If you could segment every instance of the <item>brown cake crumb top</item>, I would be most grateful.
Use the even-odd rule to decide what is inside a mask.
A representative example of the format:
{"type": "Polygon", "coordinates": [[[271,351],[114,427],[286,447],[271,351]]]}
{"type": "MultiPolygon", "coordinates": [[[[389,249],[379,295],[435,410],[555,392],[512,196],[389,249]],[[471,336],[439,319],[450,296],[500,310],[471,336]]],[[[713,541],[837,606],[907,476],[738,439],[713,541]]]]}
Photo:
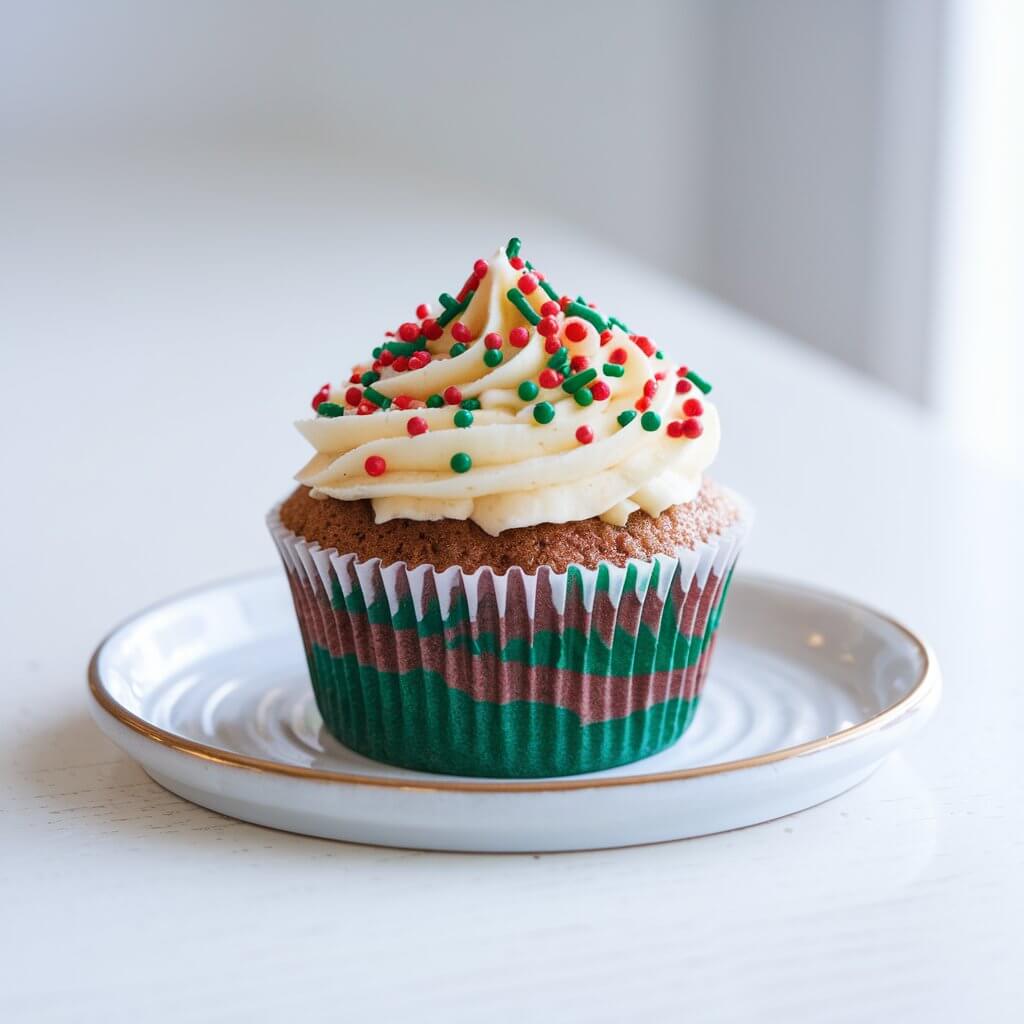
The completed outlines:
{"type": "Polygon", "coordinates": [[[594,568],[603,561],[622,566],[630,558],[649,561],[656,553],[672,554],[681,547],[691,548],[728,528],[739,517],[739,508],[730,496],[714,483],[706,480],[696,500],[669,508],[655,518],[638,509],[623,527],[612,525],[595,518],[562,524],[548,523],[506,531],[493,537],[471,521],[443,520],[428,522],[400,519],[376,525],[370,500],[344,501],[331,498],[313,499],[308,487],[299,487],[282,505],[279,516],[286,527],[307,540],[344,553],[354,553],[363,561],[376,557],[386,564],[404,560],[410,566],[429,564],[440,570],[457,565],[469,573],[487,565],[501,574],[514,565],[531,574],[544,564],[561,573],[572,563],[594,568]]]}

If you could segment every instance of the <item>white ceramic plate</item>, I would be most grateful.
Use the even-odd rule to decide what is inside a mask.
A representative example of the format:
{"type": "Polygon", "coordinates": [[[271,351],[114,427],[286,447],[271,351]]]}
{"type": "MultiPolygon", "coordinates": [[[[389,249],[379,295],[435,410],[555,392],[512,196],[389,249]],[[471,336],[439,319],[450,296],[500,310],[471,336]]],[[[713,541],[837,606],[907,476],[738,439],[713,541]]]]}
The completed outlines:
{"type": "Polygon", "coordinates": [[[92,712],[102,730],[164,787],[196,803],[251,822],[316,836],[404,847],[469,851],[550,851],[620,846],[689,837],[750,825],[800,810],[835,796],[867,777],[936,707],[940,690],[938,668],[928,646],[898,622],[843,599],[789,583],[738,576],[732,586],[703,700],[692,726],[676,746],[644,761],[600,773],[550,780],[494,781],[417,773],[377,763],[349,751],[325,733],[313,700],[290,596],[283,574],[267,572],[203,588],[153,607],[116,629],[94,654],[89,671],[92,712]]]}

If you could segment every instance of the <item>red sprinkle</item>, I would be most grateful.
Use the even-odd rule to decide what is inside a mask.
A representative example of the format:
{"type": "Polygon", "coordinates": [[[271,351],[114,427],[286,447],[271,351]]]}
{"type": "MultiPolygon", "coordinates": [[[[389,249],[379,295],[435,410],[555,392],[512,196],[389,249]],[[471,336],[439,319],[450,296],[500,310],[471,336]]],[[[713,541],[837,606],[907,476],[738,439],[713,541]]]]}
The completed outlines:
{"type": "Polygon", "coordinates": [[[459,388],[453,385],[451,385],[444,390],[443,395],[444,401],[450,405],[458,405],[462,400],[462,394],[459,388]]]}
{"type": "Polygon", "coordinates": [[[412,404],[413,400],[409,395],[402,394],[395,397],[393,401],[396,408],[403,410],[409,409],[412,404]]]}
{"type": "Polygon", "coordinates": [[[430,309],[429,305],[425,303],[421,303],[416,308],[415,313],[418,319],[423,320],[428,317],[430,313],[430,309]]]}
{"type": "Polygon", "coordinates": [[[575,435],[576,439],[582,444],[590,444],[594,439],[594,434],[592,428],[588,425],[582,425],[576,429],[575,435]]]}
{"type": "Polygon", "coordinates": [[[646,398],[653,398],[657,391],[657,382],[652,379],[648,379],[645,383],[643,391],[646,398]]]}
{"type": "Polygon", "coordinates": [[[349,379],[349,384],[359,384],[361,380],[362,371],[354,371],[351,375],[349,379]]]}
{"type": "Polygon", "coordinates": [[[677,381],[676,387],[675,389],[678,394],[684,394],[688,392],[692,389],[692,384],[689,380],[684,378],[677,381]]]}
{"type": "Polygon", "coordinates": [[[628,359],[628,354],[626,350],[622,348],[617,348],[610,353],[609,362],[621,365],[626,363],[628,359]]]}
{"type": "Polygon", "coordinates": [[[486,276],[489,266],[486,260],[482,259],[478,259],[474,262],[473,269],[474,273],[479,280],[486,276]]]}
{"type": "Polygon", "coordinates": [[[593,395],[595,400],[602,401],[608,399],[611,393],[609,385],[605,382],[600,380],[593,382],[590,386],[590,390],[593,395]]]}
{"type": "Polygon", "coordinates": [[[407,431],[410,436],[415,436],[423,434],[429,429],[427,421],[423,417],[416,416],[409,419],[407,423],[407,431]]]}
{"type": "Polygon", "coordinates": [[[682,410],[684,415],[690,417],[700,416],[703,412],[703,406],[700,400],[696,398],[690,398],[683,403],[682,410]]]}
{"type": "Polygon", "coordinates": [[[443,328],[439,326],[434,318],[426,318],[421,326],[422,334],[429,340],[437,340],[443,335],[443,328]]]}
{"type": "Polygon", "coordinates": [[[559,300],[559,305],[562,310],[566,309],[571,303],[573,300],[568,295],[563,295],[559,300]]]}
{"type": "Polygon", "coordinates": [[[562,311],[559,304],[552,300],[548,300],[541,305],[540,312],[542,316],[555,316],[562,311]]]}
{"type": "Polygon", "coordinates": [[[698,419],[690,418],[682,421],[682,433],[687,437],[692,439],[700,436],[704,430],[698,419]]]}
{"type": "Polygon", "coordinates": [[[676,372],[677,377],[685,377],[688,372],[688,367],[684,366],[680,366],[676,372]]]}
{"type": "Polygon", "coordinates": [[[376,372],[377,372],[381,369],[382,365],[379,359],[375,359],[371,365],[371,369],[376,372]]]}
{"type": "Polygon", "coordinates": [[[394,353],[387,349],[383,349],[379,358],[378,361],[381,366],[390,366],[394,361],[396,357],[395,357],[394,353]]]}
{"type": "Polygon", "coordinates": [[[666,376],[666,371],[659,371],[655,373],[655,380],[659,381],[663,381],[666,376]]]}
{"type": "Polygon", "coordinates": [[[471,290],[475,290],[479,283],[475,274],[471,274],[467,279],[462,287],[456,297],[457,302],[463,302],[466,298],[471,290]]]}
{"type": "Polygon", "coordinates": [[[544,345],[546,352],[550,354],[554,354],[562,347],[558,338],[554,336],[546,338],[544,345]]]}
{"type": "Polygon", "coordinates": [[[584,340],[586,336],[586,327],[580,320],[570,320],[567,324],[565,330],[565,335],[570,342],[580,342],[584,340]]]}
{"type": "Polygon", "coordinates": [[[528,295],[532,293],[537,289],[538,285],[537,279],[532,274],[524,274],[519,278],[517,283],[519,289],[524,295],[528,295]]]}
{"type": "Polygon", "coordinates": [[[644,412],[648,410],[651,403],[648,397],[644,396],[637,400],[634,405],[635,409],[640,412],[644,412]]]}
{"type": "Polygon", "coordinates": [[[683,434],[683,421],[679,420],[671,420],[668,424],[666,428],[668,435],[674,438],[680,438],[683,434]]]}
{"type": "Polygon", "coordinates": [[[409,361],[408,357],[404,356],[398,356],[393,363],[393,369],[399,373],[404,372],[408,369],[409,361]]]}
{"type": "Polygon", "coordinates": [[[557,320],[551,316],[544,316],[537,325],[537,330],[543,337],[551,337],[558,333],[559,327],[557,320]]]}
{"type": "Polygon", "coordinates": [[[330,383],[325,383],[319,391],[314,396],[311,403],[314,411],[316,411],[321,403],[329,398],[330,390],[330,383]]]}
{"type": "Polygon", "coordinates": [[[374,403],[364,400],[358,404],[357,411],[357,415],[369,415],[377,411],[377,407],[374,403]]]}
{"type": "Polygon", "coordinates": [[[540,374],[538,378],[541,387],[547,389],[558,387],[564,378],[559,372],[551,368],[546,368],[540,374]]]}
{"type": "Polygon", "coordinates": [[[645,336],[640,335],[633,338],[636,345],[649,357],[653,356],[656,351],[656,346],[645,336]]]}
{"type": "Polygon", "coordinates": [[[511,266],[515,269],[520,270],[525,266],[524,260],[520,257],[516,256],[517,257],[512,257],[509,261],[511,266]]]}
{"type": "Polygon", "coordinates": [[[380,476],[385,472],[387,467],[384,458],[380,456],[374,455],[368,457],[364,463],[364,467],[367,474],[374,477],[380,476]]]}
{"type": "Polygon", "coordinates": [[[410,342],[414,341],[419,337],[420,331],[419,325],[411,322],[401,324],[398,330],[398,335],[400,339],[406,342],[410,342]]]}
{"type": "Polygon", "coordinates": [[[408,369],[412,371],[422,369],[429,361],[424,352],[417,352],[408,358],[408,369]]]}
{"type": "Polygon", "coordinates": [[[472,336],[468,327],[460,321],[452,325],[451,333],[453,338],[458,342],[464,343],[470,341],[472,336]]]}
{"type": "Polygon", "coordinates": [[[352,406],[358,406],[362,400],[362,389],[351,385],[346,391],[345,395],[346,403],[352,406]]]}
{"type": "Polygon", "coordinates": [[[583,355],[577,355],[572,358],[570,362],[570,368],[575,373],[581,372],[589,367],[589,359],[583,355]]]}
{"type": "Polygon", "coordinates": [[[496,332],[490,332],[485,336],[484,341],[485,347],[489,349],[499,349],[502,347],[503,341],[501,334],[496,332]]]}
{"type": "Polygon", "coordinates": [[[516,327],[511,330],[509,337],[509,341],[512,346],[517,348],[521,348],[527,345],[529,338],[529,333],[525,327],[516,327]]]}
{"type": "Polygon", "coordinates": [[[605,330],[600,333],[600,342],[602,346],[607,345],[612,339],[614,333],[610,330],[605,330]]]}

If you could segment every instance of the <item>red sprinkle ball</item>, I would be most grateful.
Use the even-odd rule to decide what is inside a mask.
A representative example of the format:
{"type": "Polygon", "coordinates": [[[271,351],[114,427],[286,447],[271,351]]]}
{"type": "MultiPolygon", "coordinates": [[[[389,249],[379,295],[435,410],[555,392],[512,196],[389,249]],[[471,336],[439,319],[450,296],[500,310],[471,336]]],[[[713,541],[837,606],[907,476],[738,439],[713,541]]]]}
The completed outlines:
{"type": "Polygon", "coordinates": [[[643,351],[646,356],[650,357],[654,355],[656,351],[656,347],[647,336],[638,335],[633,337],[634,343],[643,351]]]}
{"type": "Polygon", "coordinates": [[[429,353],[425,351],[417,351],[408,358],[408,370],[413,371],[418,370],[424,367],[431,361],[431,357],[429,353]]]}
{"type": "Polygon", "coordinates": [[[464,343],[471,340],[471,333],[468,327],[460,321],[452,325],[451,333],[453,338],[458,342],[464,343]]]}
{"type": "Polygon", "coordinates": [[[577,355],[572,358],[570,362],[570,367],[573,373],[577,373],[586,370],[589,366],[589,359],[584,355],[577,355]]]}
{"type": "Polygon", "coordinates": [[[542,316],[556,316],[561,312],[561,308],[559,304],[552,300],[548,300],[541,305],[540,312],[542,316]]]}
{"type": "Polygon", "coordinates": [[[692,383],[687,379],[684,378],[677,381],[676,387],[675,389],[678,394],[684,394],[688,392],[692,389],[692,383]]]}
{"type": "Polygon", "coordinates": [[[610,353],[609,360],[610,362],[615,364],[622,365],[626,363],[628,359],[628,354],[626,350],[622,348],[617,348],[610,353]]]}
{"type": "Polygon", "coordinates": [[[635,409],[640,412],[644,412],[648,410],[651,403],[650,398],[644,396],[637,400],[634,404],[635,409]]]}
{"type": "Polygon", "coordinates": [[[544,346],[547,353],[552,354],[556,353],[562,347],[558,338],[554,336],[546,338],[544,346]]]}
{"type": "Polygon", "coordinates": [[[362,400],[362,391],[360,387],[352,386],[346,390],[345,397],[346,403],[352,406],[358,406],[362,400]]]}
{"type": "Polygon", "coordinates": [[[408,370],[409,359],[405,356],[398,356],[393,363],[393,368],[396,372],[401,373],[408,370]]]}
{"type": "Polygon", "coordinates": [[[568,295],[562,295],[559,300],[559,305],[562,310],[564,310],[571,304],[573,300],[568,295]]]}
{"type": "Polygon", "coordinates": [[[677,438],[681,437],[683,434],[683,422],[680,420],[671,420],[666,427],[666,431],[670,437],[677,438]]]}
{"type": "Polygon", "coordinates": [[[700,416],[703,411],[703,406],[700,400],[696,398],[687,399],[683,404],[682,409],[684,415],[690,417],[700,416]]]}
{"type": "Polygon", "coordinates": [[[449,405],[458,405],[462,400],[462,394],[459,388],[453,385],[446,388],[443,393],[444,401],[449,405]]]}
{"type": "Polygon", "coordinates": [[[400,410],[406,410],[411,407],[413,400],[409,395],[401,394],[394,398],[393,402],[396,408],[400,410]]]}
{"type": "Polygon", "coordinates": [[[613,332],[610,330],[605,330],[600,333],[600,343],[602,347],[607,344],[613,339],[613,332]]]}
{"type": "Polygon", "coordinates": [[[689,371],[687,366],[680,366],[676,372],[676,376],[681,378],[686,376],[689,371]]]}
{"type": "Polygon", "coordinates": [[[540,373],[538,380],[542,388],[549,389],[554,388],[559,386],[564,378],[559,372],[551,368],[547,368],[540,373]]]}
{"type": "Polygon", "coordinates": [[[401,324],[398,330],[398,335],[401,340],[407,342],[413,342],[419,337],[420,331],[419,325],[411,322],[401,324]]]}
{"type": "Polygon", "coordinates": [[[543,337],[552,337],[558,333],[559,327],[557,320],[552,316],[544,316],[537,325],[537,330],[543,337]]]}
{"type": "Polygon", "coordinates": [[[482,259],[477,259],[473,265],[473,269],[474,273],[479,280],[486,276],[489,266],[486,260],[482,259]]]}
{"type": "Polygon", "coordinates": [[[430,309],[429,305],[425,303],[421,303],[416,307],[415,314],[421,321],[430,316],[430,309]]]}
{"type": "Polygon", "coordinates": [[[395,358],[394,353],[387,349],[383,349],[379,358],[376,362],[380,364],[380,366],[389,366],[394,362],[395,358]]]}
{"type": "Polygon", "coordinates": [[[586,327],[580,320],[570,320],[567,324],[565,330],[565,336],[571,342],[580,342],[584,340],[586,336],[586,327]]]}
{"type": "Polygon", "coordinates": [[[370,415],[377,411],[377,407],[374,403],[364,400],[359,402],[357,409],[357,415],[370,415]]]}
{"type": "Polygon", "coordinates": [[[682,421],[682,433],[687,437],[693,439],[699,437],[703,432],[703,428],[699,420],[693,418],[689,418],[682,421]]]}
{"type": "Polygon", "coordinates": [[[502,347],[503,341],[501,334],[496,332],[490,332],[485,336],[484,341],[485,347],[489,349],[499,349],[502,347]]]}
{"type": "Polygon", "coordinates": [[[526,328],[522,327],[517,327],[510,330],[509,341],[512,346],[517,348],[521,348],[527,345],[529,338],[529,334],[526,328]]]}
{"type": "Polygon", "coordinates": [[[362,371],[355,370],[351,375],[349,379],[349,383],[354,385],[361,383],[362,371]]]}
{"type": "Polygon", "coordinates": [[[645,397],[649,398],[653,398],[657,391],[657,382],[653,379],[648,379],[645,383],[643,391],[645,397]]]}
{"type": "Polygon", "coordinates": [[[517,283],[520,291],[525,295],[531,294],[537,289],[538,285],[537,279],[532,274],[524,274],[519,278],[517,283]]]}
{"type": "Polygon", "coordinates": [[[311,403],[313,410],[316,411],[321,403],[325,401],[329,398],[330,390],[330,383],[325,383],[319,391],[314,396],[311,403]]]}
{"type": "Polygon", "coordinates": [[[385,458],[374,455],[368,457],[364,463],[364,468],[367,474],[374,477],[381,476],[387,469],[385,458]]]}
{"type": "Polygon", "coordinates": [[[517,257],[512,257],[509,261],[511,266],[515,269],[519,270],[524,268],[525,264],[524,260],[520,257],[516,256],[517,257]]]}
{"type": "Polygon", "coordinates": [[[590,390],[595,400],[600,401],[606,400],[610,397],[611,393],[609,385],[604,381],[599,380],[590,385],[590,390]]]}
{"type": "Polygon", "coordinates": [[[437,340],[443,335],[443,329],[434,318],[428,318],[423,321],[421,328],[422,334],[429,340],[437,340]]]}
{"type": "Polygon", "coordinates": [[[590,444],[594,439],[594,433],[592,429],[589,425],[582,425],[575,431],[575,436],[578,442],[582,444],[590,444]]]}
{"type": "Polygon", "coordinates": [[[417,436],[425,433],[429,430],[427,421],[423,417],[416,416],[409,419],[407,423],[407,431],[410,436],[417,436]]]}

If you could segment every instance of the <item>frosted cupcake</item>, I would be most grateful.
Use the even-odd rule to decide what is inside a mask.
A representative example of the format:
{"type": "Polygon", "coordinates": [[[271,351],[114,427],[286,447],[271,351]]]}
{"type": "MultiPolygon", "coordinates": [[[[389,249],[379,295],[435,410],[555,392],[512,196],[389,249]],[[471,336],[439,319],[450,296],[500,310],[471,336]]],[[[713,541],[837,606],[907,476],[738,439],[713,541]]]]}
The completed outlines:
{"type": "Polygon", "coordinates": [[[513,778],[567,775],[604,769],[652,755],[680,739],[697,710],[728,583],[750,518],[739,498],[704,477],[720,443],[718,418],[706,380],[583,299],[560,295],[511,241],[489,261],[480,260],[457,295],[441,294],[437,314],[425,304],[386,337],[344,385],[325,385],[312,400],[316,416],[297,425],[316,453],[297,476],[300,487],[268,517],[294,596],[317,705],[330,734],[370,758],[429,772],[513,778]]]}

